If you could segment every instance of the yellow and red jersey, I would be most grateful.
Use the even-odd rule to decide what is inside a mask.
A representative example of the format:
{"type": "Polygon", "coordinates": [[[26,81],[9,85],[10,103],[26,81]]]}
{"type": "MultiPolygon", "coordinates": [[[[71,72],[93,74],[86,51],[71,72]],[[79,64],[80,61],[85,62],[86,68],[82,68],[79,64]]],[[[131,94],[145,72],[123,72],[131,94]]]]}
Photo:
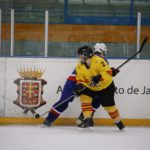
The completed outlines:
{"type": "Polygon", "coordinates": [[[92,55],[90,67],[88,68],[83,64],[82,63],[78,63],[76,67],[76,77],[77,83],[81,83],[88,87],[90,89],[94,91],[97,91],[102,90],[106,88],[111,84],[113,79],[112,78],[112,71],[109,65],[108,66],[108,62],[103,58],[95,55],[93,57],[92,55]],[[91,81],[93,77],[97,75],[97,74],[101,74],[102,77],[100,82],[95,86],[91,85],[91,81]]]}

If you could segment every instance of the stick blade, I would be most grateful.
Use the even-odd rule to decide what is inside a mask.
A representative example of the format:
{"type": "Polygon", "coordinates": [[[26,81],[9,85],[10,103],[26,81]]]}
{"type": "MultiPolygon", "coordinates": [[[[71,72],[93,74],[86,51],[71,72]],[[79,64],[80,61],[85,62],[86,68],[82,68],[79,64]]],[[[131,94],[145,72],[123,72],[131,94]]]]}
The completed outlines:
{"type": "Polygon", "coordinates": [[[36,119],[40,118],[40,116],[41,115],[37,114],[35,116],[36,119]]]}

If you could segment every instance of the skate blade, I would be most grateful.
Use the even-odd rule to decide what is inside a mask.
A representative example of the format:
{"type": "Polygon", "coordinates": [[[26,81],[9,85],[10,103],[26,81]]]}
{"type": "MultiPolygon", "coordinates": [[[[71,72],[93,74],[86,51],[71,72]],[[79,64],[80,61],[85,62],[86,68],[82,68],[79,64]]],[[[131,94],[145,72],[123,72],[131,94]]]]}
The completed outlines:
{"type": "Polygon", "coordinates": [[[121,132],[125,132],[125,131],[124,127],[123,129],[119,130],[121,132]]]}
{"type": "Polygon", "coordinates": [[[125,129],[120,129],[122,130],[118,129],[117,128],[116,132],[125,132],[125,129]]]}
{"type": "Polygon", "coordinates": [[[92,132],[90,131],[94,132],[94,127],[90,127],[84,128],[78,127],[78,130],[82,132],[92,132]]]}
{"type": "Polygon", "coordinates": [[[52,126],[45,125],[43,124],[39,126],[42,128],[50,128],[52,126]]]}

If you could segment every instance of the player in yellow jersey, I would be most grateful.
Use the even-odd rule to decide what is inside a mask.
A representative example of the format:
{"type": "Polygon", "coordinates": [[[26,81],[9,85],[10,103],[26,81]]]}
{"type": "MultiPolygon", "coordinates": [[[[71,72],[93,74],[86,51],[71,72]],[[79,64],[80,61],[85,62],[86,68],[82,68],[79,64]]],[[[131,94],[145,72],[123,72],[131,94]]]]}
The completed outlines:
{"type": "Polygon", "coordinates": [[[112,77],[112,70],[108,64],[108,62],[102,57],[98,57],[100,56],[93,55],[93,52],[91,48],[87,46],[85,46],[78,49],[78,53],[80,60],[76,67],[76,73],[77,73],[76,77],[79,89],[78,87],[74,92],[77,96],[80,96],[82,110],[85,120],[78,126],[83,128],[85,127],[89,127],[93,125],[91,122],[91,118],[93,110],[92,109],[92,98],[98,102],[100,106],[101,104],[107,112],[114,121],[121,131],[124,127],[119,115],[119,112],[115,104],[114,96],[115,90],[115,86],[112,77]],[[84,90],[79,90],[83,88],[86,87],[84,90]]]}
{"type": "MultiPolygon", "coordinates": [[[[107,52],[107,48],[105,44],[103,43],[96,43],[94,47],[94,49],[93,54],[103,58],[108,64],[109,64],[106,58],[107,52]]],[[[95,112],[99,107],[100,105],[99,101],[98,101],[94,99],[92,101],[92,111],[93,109],[92,118],[95,112]]],[[[84,119],[83,112],[81,112],[76,122],[77,122],[78,126],[84,119]]],[[[111,67],[111,71],[112,71],[111,73],[113,74],[111,74],[114,78],[119,72],[119,70],[114,68],[115,67],[111,67]]],[[[94,125],[94,122],[93,123],[94,125]]]]}

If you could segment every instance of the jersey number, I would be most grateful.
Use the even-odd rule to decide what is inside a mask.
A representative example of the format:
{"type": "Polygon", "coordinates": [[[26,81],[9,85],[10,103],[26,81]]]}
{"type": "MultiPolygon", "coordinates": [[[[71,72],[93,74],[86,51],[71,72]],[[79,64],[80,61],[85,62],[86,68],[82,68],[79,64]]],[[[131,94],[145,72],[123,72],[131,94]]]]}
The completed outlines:
{"type": "Polygon", "coordinates": [[[107,65],[103,62],[101,62],[102,66],[105,67],[107,65]]]}

